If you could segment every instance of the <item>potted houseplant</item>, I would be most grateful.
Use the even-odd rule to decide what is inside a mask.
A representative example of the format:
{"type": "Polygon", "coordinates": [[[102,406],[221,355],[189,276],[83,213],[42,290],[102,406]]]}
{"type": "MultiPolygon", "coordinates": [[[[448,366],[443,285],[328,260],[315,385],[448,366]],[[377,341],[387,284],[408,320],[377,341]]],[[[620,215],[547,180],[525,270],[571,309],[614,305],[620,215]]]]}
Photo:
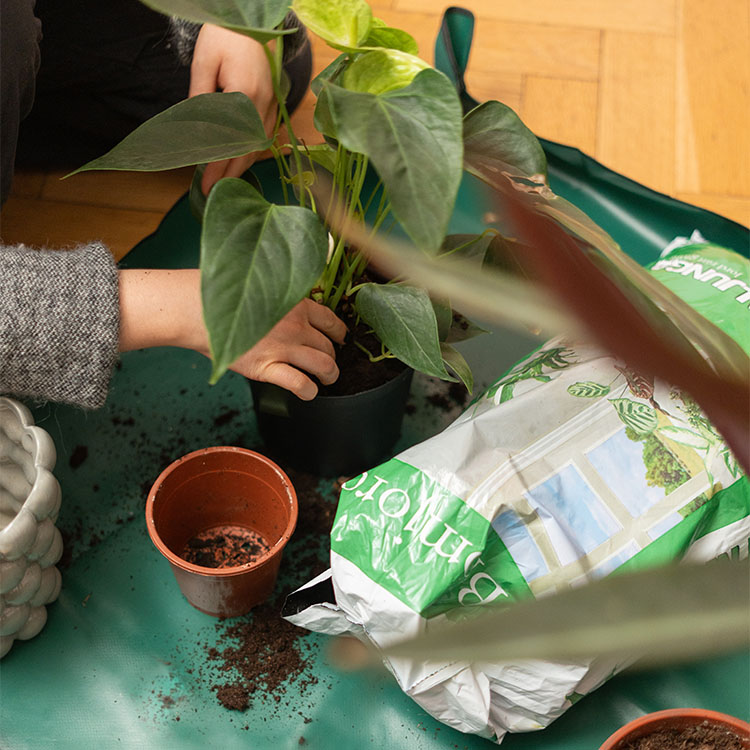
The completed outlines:
{"type": "MultiPolygon", "coordinates": [[[[418,56],[416,43],[408,33],[377,20],[365,0],[274,0],[261,4],[245,0],[220,3],[215,0],[145,0],[153,9],[199,22],[211,22],[251,36],[265,46],[279,108],[275,130],[267,135],[252,102],[242,93],[206,93],[180,103],[148,121],[109,152],[79,169],[159,170],[198,165],[192,194],[202,216],[201,255],[202,302],[213,364],[211,382],[215,382],[241,353],[253,346],[302,297],[310,295],[349,322],[352,343],[373,366],[385,373],[393,359],[416,371],[473,387],[470,368],[453,344],[481,331],[452,309],[448,298],[431,297],[422,287],[372,275],[366,256],[349,239],[347,227],[366,220],[371,235],[396,229],[428,255],[466,258],[481,264],[495,232],[477,236],[445,237],[464,169],[464,137],[478,134],[497,143],[517,170],[530,176],[545,174],[545,157],[537,140],[512,111],[498,102],[487,102],[465,116],[455,85],[418,56]],[[285,104],[281,61],[286,33],[281,23],[291,7],[300,22],[341,54],[311,84],[317,98],[314,123],[326,141],[318,145],[303,144],[295,136],[285,104]],[[204,201],[197,187],[202,163],[269,149],[278,168],[277,201],[265,197],[257,179],[220,179],[204,201]]],[[[261,422],[281,419],[301,405],[297,399],[281,403],[279,394],[255,393],[261,422]]],[[[385,457],[381,455],[359,455],[350,466],[327,465],[324,473],[351,472],[385,457]]],[[[408,373],[402,376],[396,400],[403,405],[408,391],[408,373]]],[[[344,443],[361,437],[363,420],[353,420],[357,427],[344,443]]],[[[398,433],[400,419],[384,442],[387,451],[398,433]]],[[[342,429],[321,427],[318,434],[341,434],[342,429]]]]}

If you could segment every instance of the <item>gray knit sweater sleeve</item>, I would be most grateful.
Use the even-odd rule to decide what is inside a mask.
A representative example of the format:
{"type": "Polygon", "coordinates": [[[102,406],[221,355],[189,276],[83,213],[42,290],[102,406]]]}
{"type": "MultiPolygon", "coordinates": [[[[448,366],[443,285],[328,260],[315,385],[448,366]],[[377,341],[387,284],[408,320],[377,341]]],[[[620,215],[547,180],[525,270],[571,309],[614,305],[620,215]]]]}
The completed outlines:
{"type": "Polygon", "coordinates": [[[36,250],[23,246],[0,246],[0,393],[68,403],[89,408],[100,407],[105,400],[113,367],[118,353],[119,319],[119,291],[116,265],[108,250],[98,243],[66,251],[36,250]]]}

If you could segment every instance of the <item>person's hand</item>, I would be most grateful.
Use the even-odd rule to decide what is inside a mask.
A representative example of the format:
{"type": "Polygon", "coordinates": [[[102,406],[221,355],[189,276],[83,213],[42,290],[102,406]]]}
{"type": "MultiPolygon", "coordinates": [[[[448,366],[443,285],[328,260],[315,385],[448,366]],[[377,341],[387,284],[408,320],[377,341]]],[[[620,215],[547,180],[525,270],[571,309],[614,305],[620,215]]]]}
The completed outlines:
{"type": "Polygon", "coordinates": [[[262,339],[251,349],[229,367],[253,380],[273,383],[289,390],[304,400],[311,400],[317,393],[318,387],[305,373],[313,374],[324,386],[333,383],[338,377],[339,371],[335,361],[335,352],[332,340],[343,343],[347,330],[343,322],[328,308],[308,298],[301,301],[262,339]]]}
{"type": "MultiPolygon", "coordinates": [[[[226,92],[239,91],[246,94],[254,103],[260,115],[266,131],[270,135],[273,131],[277,114],[277,103],[274,95],[269,64],[262,45],[250,37],[210,24],[203,24],[195,45],[191,68],[189,97],[219,90],[226,92]]],[[[206,166],[201,185],[202,191],[207,195],[213,185],[222,177],[240,177],[253,162],[257,155],[249,155],[211,163],[206,166]]]]}
{"type": "MultiPolygon", "coordinates": [[[[200,272],[195,269],[164,270],[136,269],[121,269],[119,274],[120,330],[120,351],[159,346],[175,346],[192,349],[209,357],[208,337],[203,320],[200,293],[200,272]]],[[[347,330],[345,324],[328,308],[310,299],[303,299],[273,327],[265,337],[229,367],[247,378],[273,383],[289,390],[304,400],[311,400],[317,393],[317,387],[308,374],[325,384],[333,383],[339,375],[332,341],[343,343],[347,330]]]]}

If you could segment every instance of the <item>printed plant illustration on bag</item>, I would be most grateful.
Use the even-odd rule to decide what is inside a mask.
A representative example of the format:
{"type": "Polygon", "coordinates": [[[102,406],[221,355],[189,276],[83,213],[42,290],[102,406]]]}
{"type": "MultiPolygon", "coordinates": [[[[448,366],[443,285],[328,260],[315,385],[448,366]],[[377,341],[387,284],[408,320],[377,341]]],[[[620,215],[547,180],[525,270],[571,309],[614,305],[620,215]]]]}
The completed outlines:
{"type": "Polygon", "coordinates": [[[561,370],[575,364],[576,360],[570,358],[575,354],[573,350],[565,346],[560,346],[536,352],[532,357],[513,368],[510,373],[499,380],[489,388],[485,394],[484,399],[494,399],[496,404],[503,403],[513,398],[515,385],[522,381],[532,379],[542,382],[547,382],[551,381],[551,376],[544,373],[544,368],[551,370],[561,370]]]}
{"type": "Polygon", "coordinates": [[[677,405],[677,409],[685,414],[686,420],[676,417],[672,417],[675,424],[658,428],[658,433],[676,443],[693,449],[702,456],[705,469],[713,485],[713,476],[709,468],[716,458],[721,458],[732,478],[738,478],[741,473],[740,466],[721,436],[702,413],[696,403],[689,395],[675,389],[670,394],[670,398],[679,399],[684,406],[677,405]]]}
{"type": "MultiPolygon", "coordinates": [[[[685,418],[661,407],[654,397],[655,389],[654,379],[628,368],[615,364],[615,368],[626,381],[626,387],[635,398],[622,396],[608,399],[626,428],[626,435],[631,441],[643,443],[643,461],[647,470],[646,479],[649,486],[662,487],[667,495],[696,474],[694,461],[686,460],[686,449],[700,458],[702,470],[706,472],[710,488],[708,492],[696,497],[689,505],[679,511],[686,516],[702,504],[720,488],[721,484],[714,487],[714,477],[710,468],[717,456],[722,458],[732,478],[738,478],[740,467],[721,437],[701,412],[698,406],[691,397],[674,388],[669,393],[670,401],[682,401],[682,407],[675,404],[677,410],[684,412],[685,418]],[[675,451],[675,444],[684,449],[675,451]]],[[[568,394],[581,398],[600,398],[610,393],[618,377],[608,385],[592,381],[577,382],[567,388],[568,394]]]]}

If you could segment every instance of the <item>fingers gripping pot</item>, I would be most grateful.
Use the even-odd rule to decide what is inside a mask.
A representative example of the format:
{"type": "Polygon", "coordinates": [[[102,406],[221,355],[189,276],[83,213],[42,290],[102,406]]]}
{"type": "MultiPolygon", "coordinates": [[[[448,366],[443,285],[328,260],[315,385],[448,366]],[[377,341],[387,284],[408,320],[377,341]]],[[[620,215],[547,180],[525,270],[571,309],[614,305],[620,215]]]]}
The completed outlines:
{"type": "Polygon", "coordinates": [[[48,433],[34,424],[33,417],[27,408],[13,399],[0,397],[0,658],[7,654],[16,639],[25,640],[32,638],[42,630],[47,620],[46,605],[55,601],[61,589],[61,574],[55,566],[61,556],[63,548],[62,537],[55,525],[61,502],[61,490],[52,472],[56,459],[55,445],[48,433]]]}

